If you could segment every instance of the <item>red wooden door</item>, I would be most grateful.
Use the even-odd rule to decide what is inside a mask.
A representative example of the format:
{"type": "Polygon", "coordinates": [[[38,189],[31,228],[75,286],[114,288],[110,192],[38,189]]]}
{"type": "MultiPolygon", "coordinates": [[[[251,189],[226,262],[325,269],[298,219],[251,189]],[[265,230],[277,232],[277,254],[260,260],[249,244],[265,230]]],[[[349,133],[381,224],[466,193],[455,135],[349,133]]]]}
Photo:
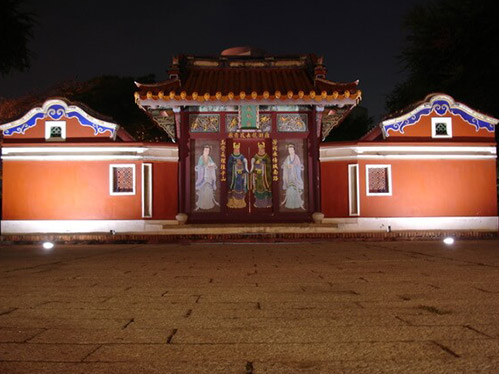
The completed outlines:
{"type": "Polygon", "coordinates": [[[235,130],[228,119],[237,117],[237,113],[195,113],[185,112],[182,117],[187,126],[182,127],[182,136],[180,140],[179,210],[188,214],[190,223],[237,223],[306,222],[311,220],[311,214],[320,209],[319,194],[319,183],[318,142],[314,120],[314,113],[298,113],[307,124],[306,131],[295,131],[284,125],[287,115],[296,117],[297,113],[280,113],[284,120],[274,112],[261,112],[271,118],[267,128],[250,131],[235,130]],[[246,190],[234,193],[229,176],[230,160],[235,144],[239,144],[240,162],[245,162],[246,190]],[[256,170],[260,168],[263,174],[262,163],[257,167],[256,159],[252,169],[252,159],[259,154],[259,144],[264,144],[264,152],[271,160],[271,176],[265,184],[260,183],[260,192],[256,187],[257,175],[256,170]],[[190,126],[190,116],[207,116],[220,122],[217,132],[210,128],[199,130],[190,126]],[[292,163],[294,159],[289,147],[294,148],[298,163],[292,163]],[[290,172],[295,171],[291,179],[290,172]]]}
{"type": "Polygon", "coordinates": [[[228,217],[239,217],[249,215],[268,214],[272,212],[273,204],[273,196],[272,192],[273,188],[271,173],[271,145],[269,140],[259,139],[260,140],[240,140],[227,140],[227,166],[228,180],[226,184],[226,189],[223,190],[225,205],[224,209],[227,213],[228,217]],[[233,174],[228,170],[232,167],[229,161],[235,150],[235,143],[239,149],[239,155],[243,155],[244,173],[246,176],[246,192],[244,195],[244,208],[242,202],[234,204],[233,196],[236,195],[231,188],[232,182],[229,177],[233,174]]]}

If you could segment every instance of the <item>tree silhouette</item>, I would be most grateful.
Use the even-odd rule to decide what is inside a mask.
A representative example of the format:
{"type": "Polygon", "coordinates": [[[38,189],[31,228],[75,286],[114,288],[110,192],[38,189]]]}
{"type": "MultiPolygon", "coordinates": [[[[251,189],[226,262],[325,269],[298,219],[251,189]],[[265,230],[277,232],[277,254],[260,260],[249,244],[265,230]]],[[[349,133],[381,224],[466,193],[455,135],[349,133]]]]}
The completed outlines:
{"type": "Polygon", "coordinates": [[[35,20],[34,14],[20,9],[22,6],[22,1],[14,0],[2,0],[0,3],[0,75],[5,76],[16,70],[23,71],[29,68],[31,59],[33,55],[28,46],[28,42],[32,39],[35,20]]]}
{"type": "Polygon", "coordinates": [[[404,71],[408,73],[407,79],[396,86],[387,98],[386,106],[391,113],[422,99],[428,94],[434,92],[443,92],[476,109],[494,116],[498,116],[498,80],[499,76],[498,53],[498,1],[487,0],[483,1],[467,0],[435,0],[422,5],[416,5],[405,18],[404,25],[408,33],[400,58],[404,71]]]}
{"type": "Polygon", "coordinates": [[[40,105],[49,98],[58,97],[66,98],[70,101],[83,103],[93,110],[103,115],[111,117],[115,122],[124,128],[138,141],[158,142],[163,141],[169,143],[169,139],[165,132],[161,129],[135,104],[134,95],[136,88],[133,81],[148,82],[154,82],[154,76],[150,75],[145,77],[135,78],[131,77],[103,76],[94,78],[84,82],[70,81],[61,83],[52,87],[45,91],[13,99],[5,99],[0,102],[0,124],[20,118],[33,107],[40,105]]]}
{"type": "Polygon", "coordinates": [[[337,141],[352,141],[357,140],[367,133],[374,125],[374,118],[368,115],[368,110],[362,106],[356,106],[340,125],[332,130],[325,140],[326,142],[337,141]]]}

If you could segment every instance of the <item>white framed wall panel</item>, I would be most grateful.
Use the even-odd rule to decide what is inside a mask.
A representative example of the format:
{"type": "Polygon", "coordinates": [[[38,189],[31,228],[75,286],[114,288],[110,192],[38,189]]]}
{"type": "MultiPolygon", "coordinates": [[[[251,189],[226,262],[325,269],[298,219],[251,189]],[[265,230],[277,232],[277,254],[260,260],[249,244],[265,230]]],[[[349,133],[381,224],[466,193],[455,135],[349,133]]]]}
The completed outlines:
{"type": "Polygon", "coordinates": [[[152,196],[153,192],[152,163],[143,163],[142,166],[142,217],[145,218],[151,218],[153,215],[153,198],[152,196]]]}
{"type": "Polygon", "coordinates": [[[123,195],[135,195],[136,193],[136,168],[135,164],[110,164],[109,167],[109,189],[110,195],[120,196],[123,195]],[[132,191],[130,192],[115,192],[114,189],[114,169],[116,169],[117,168],[131,168],[132,170],[132,191]]]}
{"type": "Polygon", "coordinates": [[[448,117],[434,117],[432,118],[431,119],[432,133],[432,138],[452,138],[452,118],[448,117]],[[446,126],[447,133],[448,134],[444,135],[437,134],[437,124],[445,124],[446,126]]]}
{"type": "Polygon", "coordinates": [[[367,164],[366,167],[365,179],[366,181],[366,196],[391,196],[393,191],[392,184],[392,173],[390,164],[367,164]],[[387,184],[388,192],[370,192],[370,180],[369,173],[370,169],[387,169],[387,184]]]}
{"type": "Polygon", "coordinates": [[[58,140],[62,141],[66,140],[66,121],[51,121],[47,120],[46,122],[45,120],[45,139],[48,140],[58,140]],[[55,137],[51,137],[52,129],[52,128],[56,128],[54,127],[60,127],[61,131],[60,136],[59,138],[55,137]]]}
{"type": "Polygon", "coordinates": [[[348,182],[349,204],[349,216],[360,216],[360,200],[359,177],[359,164],[348,164],[348,182]]]}

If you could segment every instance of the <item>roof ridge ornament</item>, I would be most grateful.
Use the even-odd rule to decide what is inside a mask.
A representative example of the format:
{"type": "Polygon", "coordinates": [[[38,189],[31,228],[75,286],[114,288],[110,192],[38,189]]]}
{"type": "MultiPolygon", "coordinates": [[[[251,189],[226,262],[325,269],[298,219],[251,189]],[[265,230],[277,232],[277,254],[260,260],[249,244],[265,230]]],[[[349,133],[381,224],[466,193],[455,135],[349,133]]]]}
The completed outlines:
{"type": "Polygon", "coordinates": [[[235,47],[231,47],[224,50],[219,54],[222,56],[246,56],[259,57],[263,57],[266,53],[265,51],[261,49],[248,46],[239,46],[235,47]]]}
{"type": "Polygon", "coordinates": [[[323,56],[319,56],[317,59],[316,64],[314,68],[314,78],[317,79],[324,79],[326,78],[327,70],[324,64],[323,63],[324,58],[323,56]]]}

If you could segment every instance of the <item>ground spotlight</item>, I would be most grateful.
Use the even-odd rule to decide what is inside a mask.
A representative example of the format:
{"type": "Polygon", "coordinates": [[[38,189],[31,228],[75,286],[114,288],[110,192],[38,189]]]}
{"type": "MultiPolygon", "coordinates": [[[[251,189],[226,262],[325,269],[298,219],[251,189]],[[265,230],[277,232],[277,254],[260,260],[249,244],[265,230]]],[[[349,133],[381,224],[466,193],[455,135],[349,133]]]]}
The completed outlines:
{"type": "Polygon", "coordinates": [[[443,241],[445,244],[450,245],[454,244],[454,238],[450,237],[446,237],[443,241]]]}
{"type": "Polygon", "coordinates": [[[53,248],[54,247],[54,243],[50,242],[44,242],[42,245],[44,249],[49,250],[53,248]]]}

